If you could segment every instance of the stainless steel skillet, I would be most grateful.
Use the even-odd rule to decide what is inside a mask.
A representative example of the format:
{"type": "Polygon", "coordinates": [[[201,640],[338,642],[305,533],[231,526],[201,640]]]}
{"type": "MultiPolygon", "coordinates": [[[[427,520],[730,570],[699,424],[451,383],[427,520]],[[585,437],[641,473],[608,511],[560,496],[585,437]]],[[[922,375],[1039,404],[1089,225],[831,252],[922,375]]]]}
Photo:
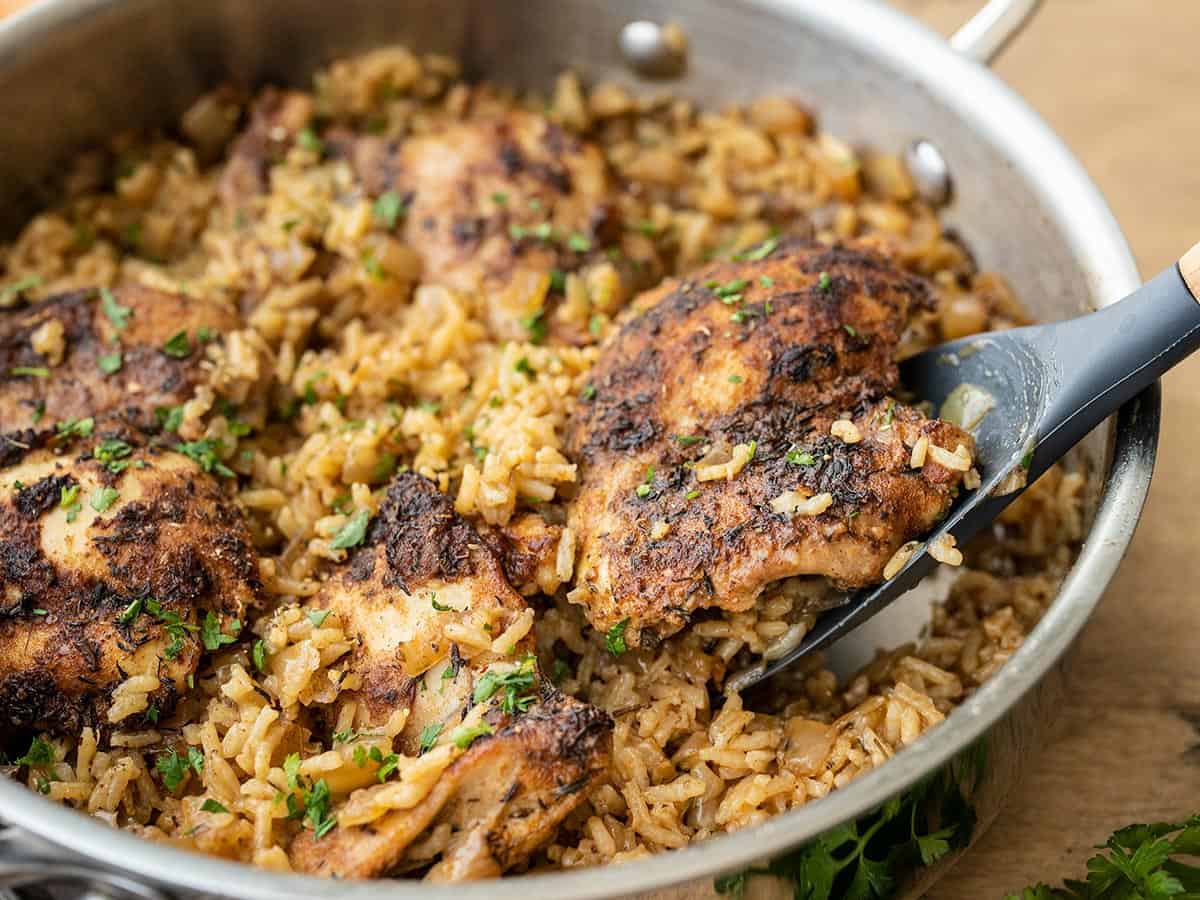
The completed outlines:
{"type": "MultiPolygon", "coordinates": [[[[524,85],[545,84],[560,67],[571,65],[588,77],[613,77],[647,90],[620,51],[621,30],[633,20],[680,22],[691,41],[686,72],[668,88],[711,105],[784,90],[810,103],[833,134],[897,150],[920,138],[929,141],[920,159],[944,162],[955,188],[947,217],[988,267],[1006,273],[1040,319],[1058,319],[1116,299],[1137,287],[1137,274],[1125,242],[1093,185],[1059,141],[1027,107],[977,62],[996,49],[1035,3],[995,0],[951,45],[885,6],[862,0],[390,0],[50,0],[0,25],[0,217],[11,227],[34,207],[43,178],[79,145],[121,126],[169,123],[203,89],[229,76],[252,85],[269,79],[301,82],[316,65],[337,55],[396,40],[456,54],[477,73],[524,85]]],[[[982,827],[1039,744],[1062,690],[1062,668],[1071,644],[1098,601],[1133,534],[1152,470],[1158,428],[1159,394],[1152,388],[1082,445],[1082,458],[1092,474],[1088,541],[1047,617],[1009,665],[935,732],[881,768],[821,801],[747,831],[624,866],[440,889],[402,881],[337,885],[259,871],[146,843],[55,805],[11,782],[0,781],[0,818],[11,826],[0,846],[0,887],[43,881],[55,871],[140,896],[327,897],[584,898],[633,895],[668,886],[699,884],[800,845],[871,810],[986,741],[969,796],[982,827]]],[[[907,606],[844,651],[851,656],[916,635],[927,611],[924,601],[907,606]]]]}

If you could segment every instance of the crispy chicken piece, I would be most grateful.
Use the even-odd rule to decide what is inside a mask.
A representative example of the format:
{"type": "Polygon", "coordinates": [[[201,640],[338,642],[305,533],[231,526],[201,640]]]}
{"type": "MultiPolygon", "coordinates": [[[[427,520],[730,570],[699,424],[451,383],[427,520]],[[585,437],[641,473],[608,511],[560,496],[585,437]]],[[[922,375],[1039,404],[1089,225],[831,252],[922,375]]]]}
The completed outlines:
{"type": "Polygon", "coordinates": [[[167,715],[203,656],[202,637],[217,626],[227,635],[235,633],[259,586],[257,565],[242,520],[217,483],[185,455],[140,446],[129,433],[98,432],[87,437],[68,438],[29,431],[0,437],[0,567],[5,591],[0,599],[0,732],[30,729],[76,734],[82,727],[147,726],[151,709],[167,715]],[[134,676],[150,676],[143,704],[127,696],[122,683],[134,676]]]}
{"type": "Polygon", "coordinates": [[[580,465],[580,489],[567,518],[578,537],[577,586],[569,597],[586,608],[593,625],[606,631],[625,621],[625,643],[635,646],[675,633],[704,607],[748,610],[768,583],[794,575],[824,575],[845,589],[878,582],[889,559],[902,544],[933,526],[947,511],[964,473],[936,462],[932,449],[919,467],[911,467],[913,447],[920,437],[949,453],[974,446],[966,432],[887,398],[899,379],[894,350],[910,310],[927,302],[927,287],[867,248],[827,248],[788,242],[774,250],[768,242],[747,262],[719,263],[652,291],[635,304],[641,312],[610,340],[569,423],[568,447],[580,465]],[[833,424],[845,414],[851,423],[833,424]]]}
{"type": "Polygon", "coordinates": [[[563,548],[564,526],[550,522],[538,513],[526,513],[516,514],[506,525],[486,529],[482,534],[499,557],[507,581],[525,597],[539,592],[552,595],[562,583],[560,555],[567,552],[567,562],[573,564],[573,548],[569,544],[566,552],[563,548]]]}
{"type": "Polygon", "coordinates": [[[178,405],[190,398],[203,373],[204,348],[201,338],[216,339],[238,326],[237,314],[212,301],[156,291],[131,282],[109,293],[88,289],[56,295],[34,304],[0,311],[0,433],[26,428],[37,423],[111,415],[139,429],[156,428],[155,408],[178,405]]]}
{"type": "Polygon", "coordinates": [[[349,699],[363,707],[360,730],[388,720],[398,709],[409,712],[397,749],[411,758],[428,749],[431,733],[439,751],[457,754],[456,745],[467,747],[442,773],[430,794],[412,808],[391,811],[363,826],[341,826],[319,839],[308,831],[292,842],[291,861],[297,870],[342,878],[368,878],[404,867],[407,848],[435,823],[450,823],[456,836],[430,877],[456,879],[497,874],[526,860],[606,773],[612,722],[603,712],[561,694],[540,677],[533,657],[532,612],[506,581],[494,553],[429,480],[409,472],[394,479],[384,505],[342,573],[331,579],[313,601],[315,607],[332,610],[357,645],[350,668],[362,685],[349,699]],[[487,726],[473,742],[458,731],[464,719],[487,726]]]}

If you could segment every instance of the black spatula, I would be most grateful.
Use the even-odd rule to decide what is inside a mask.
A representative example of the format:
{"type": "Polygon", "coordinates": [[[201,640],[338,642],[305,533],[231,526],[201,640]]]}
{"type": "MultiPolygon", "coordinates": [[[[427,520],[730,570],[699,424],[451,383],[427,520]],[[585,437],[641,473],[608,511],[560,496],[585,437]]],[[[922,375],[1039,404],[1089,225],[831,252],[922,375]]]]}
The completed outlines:
{"type": "Polygon", "coordinates": [[[1172,266],[1122,300],[1099,311],[1067,321],[978,335],[941,345],[903,363],[901,380],[917,399],[931,401],[936,412],[954,391],[960,399],[966,392],[993,404],[976,427],[976,464],[983,481],[977,490],[964,492],[944,522],[925,541],[899,572],[884,583],[849,596],[845,603],[822,614],[801,643],[786,655],[733,676],[728,684],[740,689],[767,678],[809,653],[832,644],[916,585],[936,565],[927,548],[944,534],[952,535],[960,546],[989,525],[1021,491],[1112,413],[1200,346],[1200,243],[1172,266]]]}

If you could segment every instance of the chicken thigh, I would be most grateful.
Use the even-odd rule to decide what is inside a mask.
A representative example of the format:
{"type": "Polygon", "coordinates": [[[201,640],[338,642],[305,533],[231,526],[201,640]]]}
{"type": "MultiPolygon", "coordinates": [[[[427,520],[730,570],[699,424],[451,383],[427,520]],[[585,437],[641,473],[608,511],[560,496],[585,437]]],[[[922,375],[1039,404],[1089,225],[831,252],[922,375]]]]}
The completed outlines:
{"type": "Polygon", "coordinates": [[[430,875],[437,880],[493,876],[526,860],[606,773],[612,722],[603,712],[559,693],[538,671],[531,628],[534,613],[508,584],[493,552],[432,482],[410,472],[395,478],[362,546],[314,599],[314,608],[333,611],[356,646],[351,667],[361,686],[345,698],[362,706],[361,730],[380,724],[402,709],[407,715],[397,748],[411,759],[431,751],[453,758],[429,793],[413,807],[391,811],[365,825],[342,825],[321,839],[306,831],[291,845],[292,864],[301,871],[345,878],[382,876],[404,864],[407,847],[436,823],[450,823],[455,836],[430,875]]]}
{"type": "Polygon", "coordinates": [[[971,461],[972,439],[966,432],[888,397],[899,381],[894,352],[910,311],[928,301],[927,287],[867,248],[825,247],[771,240],[736,262],[718,263],[653,290],[634,303],[638,313],[607,344],[569,424],[569,449],[580,465],[580,490],[568,513],[578,539],[577,586],[571,595],[599,630],[621,629],[627,646],[636,646],[677,632],[700,609],[746,610],[770,582],[796,575],[826,575],[837,587],[852,588],[880,581],[885,565],[900,546],[930,528],[945,514],[971,461]]]}

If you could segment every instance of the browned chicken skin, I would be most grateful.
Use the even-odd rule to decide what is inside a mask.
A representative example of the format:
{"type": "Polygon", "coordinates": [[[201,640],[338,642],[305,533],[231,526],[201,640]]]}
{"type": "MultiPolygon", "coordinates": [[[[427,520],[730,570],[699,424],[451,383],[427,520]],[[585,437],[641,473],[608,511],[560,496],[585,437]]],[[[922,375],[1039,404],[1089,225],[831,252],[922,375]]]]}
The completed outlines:
{"type": "Polygon", "coordinates": [[[202,375],[203,338],[216,339],[238,326],[235,313],[204,299],[160,292],[133,283],[107,293],[89,289],[56,295],[34,304],[0,311],[0,433],[25,428],[33,424],[111,415],[133,426],[147,429],[156,427],[155,408],[175,406],[190,398],[202,375]],[[47,350],[42,340],[57,344],[56,339],[38,337],[43,353],[35,349],[35,336],[44,329],[61,333],[61,354],[47,350]],[[168,342],[183,331],[187,341],[168,342]]]}
{"type": "MultiPolygon", "coordinates": [[[[426,131],[397,141],[336,126],[318,134],[325,156],[347,161],[369,199],[393,192],[404,206],[394,226],[398,236],[422,258],[424,281],[487,296],[489,321],[496,336],[514,340],[527,338],[529,318],[558,301],[562,287],[551,274],[572,272],[594,261],[613,260],[623,279],[640,288],[652,284],[661,271],[651,241],[623,227],[614,198],[614,179],[600,149],[536,113],[509,109],[463,122],[449,115],[434,121],[426,131]]],[[[312,99],[297,93],[268,91],[253,109],[248,127],[235,143],[219,191],[225,204],[240,209],[268,186],[270,165],[283,158],[301,130],[311,125],[312,99]]],[[[567,342],[588,341],[550,317],[546,321],[554,338],[567,342]]],[[[489,99],[485,94],[475,99],[486,108],[489,99]]]]}
{"type": "Polygon", "coordinates": [[[747,610],[769,582],[795,575],[825,575],[846,588],[878,582],[887,561],[903,543],[927,530],[944,515],[963,476],[929,459],[919,468],[910,467],[911,448],[920,436],[950,452],[974,446],[966,432],[887,398],[899,380],[893,353],[910,309],[928,301],[925,285],[867,249],[830,248],[790,243],[749,262],[720,263],[659,287],[634,304],[643,311],[610,340],[569,423],[569,447],[581,465],[579,494],[570,508],[569,523],[578,536],[577,589],[570,594],[602,631],[626,621],[625,640],[631,646],[678,631],[703,607],[747,610]],[[831,502],[815,515],[775,510],[778,505],[828,494],[831,502]],[[862,440],[853,444],[830,434],[833,421],[848,413],[862,440]],[[709,464],[733,459],[729,480],[698,480],[709,464]]]}
{"type": "Polygon", "coordinates": [[[5,592],[0,601],[0,733],[33,729],[76,734],[83,726],[139,725],[169,712],[203,655],[201,628],[210,611],[223,633],[234,634],[258,588],[258,570],[242,520],[213,479],[182,454],[143,447],[129,432],[100,432],[66,440],[50,432],[9,434],[2,438],[5,468],[0,471],[0,568],[5,592]],[[123,716],[113,692],[128,676],[152,675],[148,699],[123,716]]]}
{"type": "Polygon", "coordinates": [[[526,860],[606,773],[611,722],[605,713],[559,693],[537,673],[532,632],[506,644],[508,629],[532,615],[522,598],[508,585],[495,554],[430,481],[409,472],[395,478],[362,546],[313,600],[316,607],[332,610],[357,645],[351,667],[363,686],[345,699],[365,705],[368,725],[385,721],[398,710],[409,711],[398,748],[413,757],[421,751],[422,737],[434,733],[441,744],[455,741],[455,730],[471,713],[487,727],[441,775],[431,793],[414,808],[390,812],[366,826],[342,826],[319,840],[306,831],[291,846],[292,865],[298,870],[337,877],[368,878],[402,868],[407,847],[435,823],[449,822],[456,832],[450,848],[430,877],[454,879],[495,875],[526,860]],[[519,690],[508,700],[504,691],[481,696],[483,678],[518,673],[519,690]],[[469,647],[455,639],[457,626],[485,636],[484,643],[469,647]]]}

